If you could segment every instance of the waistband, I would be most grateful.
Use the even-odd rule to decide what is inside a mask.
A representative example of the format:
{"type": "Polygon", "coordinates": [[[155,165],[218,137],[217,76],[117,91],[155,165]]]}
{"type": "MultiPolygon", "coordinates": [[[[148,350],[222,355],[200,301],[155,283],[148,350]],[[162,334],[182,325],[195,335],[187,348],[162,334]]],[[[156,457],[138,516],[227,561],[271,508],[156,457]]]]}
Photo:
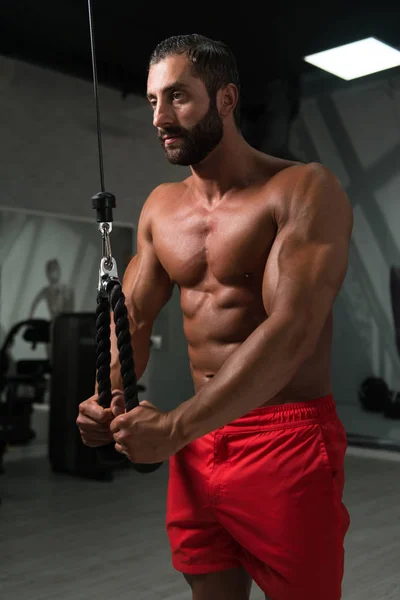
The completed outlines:
{"type": "Polygon", "coordinates": [[[336,415],[336,405],[332,394],[323,397],[302,402],[277,405],[256,408],[243,416],[235,420],[220,428],[225,432],[234,431],[238,428],[242,428],[284,424],[296,423],[304,421],[320,421],[336,415]]]}

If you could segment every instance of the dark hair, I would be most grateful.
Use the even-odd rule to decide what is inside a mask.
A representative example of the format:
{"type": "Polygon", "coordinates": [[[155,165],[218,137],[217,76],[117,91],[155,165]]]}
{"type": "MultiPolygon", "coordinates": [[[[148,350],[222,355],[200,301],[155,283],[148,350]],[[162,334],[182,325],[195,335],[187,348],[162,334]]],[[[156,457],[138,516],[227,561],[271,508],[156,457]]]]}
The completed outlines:
{"type": "Polygon", "coordinates": [[[58,260],[56,259],[51,259],[46,262],[45,270],[46,268],[46,274],[49,274],[52,269],[57,268],[60,270],[60,265],[58,260]]]}
{"type": "MultiPolygon", "coordinates": [[[[220,41],[216,41],[199,34],[197,34],[171,36],[158,44],[151,55],[148,67],[170,56],[182,54],[187,54],[188,59],[192,64],[193,73],[203,81],[211,99],[215,99],[217,91],[232,82],[238,89],[240,94],[240,85],[238,69],[234,55],[228,46],[224,43],[220,41]]],[[[239,127],[240,119],[240,101],[238,97],[238,101],[234,111],[235,122],[239,127]]]]}

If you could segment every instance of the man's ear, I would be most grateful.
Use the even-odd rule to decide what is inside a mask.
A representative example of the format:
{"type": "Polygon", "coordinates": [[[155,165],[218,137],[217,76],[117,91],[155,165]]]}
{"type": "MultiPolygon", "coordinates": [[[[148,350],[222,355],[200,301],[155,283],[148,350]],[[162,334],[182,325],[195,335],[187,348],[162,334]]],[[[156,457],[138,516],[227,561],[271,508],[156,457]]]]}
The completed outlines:
{"type": "Polygon", "coordinates": [[[234,110],[238,101],[238,88],[233,84],[228,84],[228,85],[220,89],[217,94],[219,110],[221,117],[227,117],[231,112],[232,114],[234,110]]]}

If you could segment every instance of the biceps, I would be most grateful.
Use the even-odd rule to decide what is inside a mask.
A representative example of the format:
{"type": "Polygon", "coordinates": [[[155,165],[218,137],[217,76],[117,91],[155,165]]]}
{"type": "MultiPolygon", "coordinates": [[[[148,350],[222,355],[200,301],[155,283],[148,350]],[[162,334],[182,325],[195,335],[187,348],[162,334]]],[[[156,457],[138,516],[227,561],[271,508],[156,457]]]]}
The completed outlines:
{"type": "Polygon", "coordinates": [[[345,238],[323,243],[319,242],[301,242],[287,237],[281,240],[277,239],[271,252],[266,266],[263,284],[263,300],[268,314],[278,314],[284,319],[296,322],[318,335],[320,330],[329,314],[336,296],[339,291],[346,273],[348,257],[348,242],[345,238]]]}
{"type": "Polygon", "coordinates": [[[129,315],[136,326],[147,327],[151,328],[157,316],[163,307],[168,301],[172,294],[173,286],[168,275],[162,267],[153,251],[145,251],[134,257],[128,267],[124,277],[123,288],[129,315]]]}

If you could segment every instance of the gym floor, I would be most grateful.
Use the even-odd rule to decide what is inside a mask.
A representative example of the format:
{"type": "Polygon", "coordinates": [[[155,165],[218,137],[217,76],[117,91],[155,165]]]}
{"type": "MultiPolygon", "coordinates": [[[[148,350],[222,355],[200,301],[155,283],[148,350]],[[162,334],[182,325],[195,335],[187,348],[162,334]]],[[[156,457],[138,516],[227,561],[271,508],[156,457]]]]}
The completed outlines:
{"type": "MultiPolygon", "coordinates": [[[[164,526],[165,504],[168,470],[165,464],[158,472],[145,476],[130,470],[119,471],[112,482],[100,482],[52,473],[46,458],[27,449],[23,453],[13,453],[5,463],[6,473],[0,477],[0,532],[0,592],[3,600],[108,600],[115,597],[139,600],[189,600],[190,594],[182,576],[171,567],[168,541],[164,526]]],[[[399,544],[400,534],[400,456],[379,451],[382,458],[376,458],[376,452],[350,448],[346,459],[347,479],[345,499],[353,521],[346,541],[346,572],[343,591],[343,600],[397,600],[400,596],[399,544]]],[[[261,590],[254,584],[250,600],[265,600],[261,590]]]]}

